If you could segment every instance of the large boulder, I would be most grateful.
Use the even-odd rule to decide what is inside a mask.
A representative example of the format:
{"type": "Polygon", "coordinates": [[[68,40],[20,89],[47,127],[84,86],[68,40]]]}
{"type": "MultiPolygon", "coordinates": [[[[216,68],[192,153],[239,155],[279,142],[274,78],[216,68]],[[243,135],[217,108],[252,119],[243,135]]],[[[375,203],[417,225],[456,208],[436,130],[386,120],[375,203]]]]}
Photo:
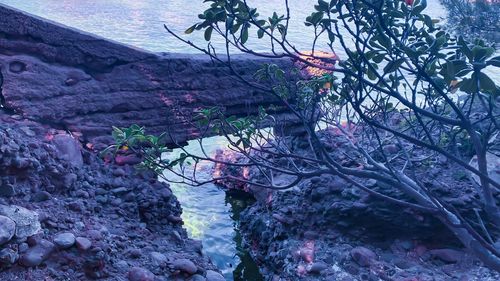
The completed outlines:
{"type": "Polygon", "coordinates": [[[0,205],[0,215],[7,217],[15,222],[16,226],[15,237],[18,238],[23,239],[33,235],[37,233],[41,230],[41,226],[39,221],[39,217],[38,213],[29,210],[23,207],[18,206],[14,205],[10,206],[4,205],[0,205]]]}
{"type": "Polygon", "coordinates": [[[7,217],[3,216],[0,215],[0,245],[2,245],[11,240],[15,233],[15,222],[11,219],[7,217]]]}

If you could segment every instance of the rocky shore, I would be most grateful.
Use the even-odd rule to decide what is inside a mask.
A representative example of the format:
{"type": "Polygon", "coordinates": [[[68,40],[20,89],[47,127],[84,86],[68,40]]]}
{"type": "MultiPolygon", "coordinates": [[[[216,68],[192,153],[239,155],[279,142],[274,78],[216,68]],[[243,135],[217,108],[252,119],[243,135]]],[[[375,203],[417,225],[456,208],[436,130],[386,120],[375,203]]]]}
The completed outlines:
{"type": "MultiPolygon", "coordinates": [[[[335,176],[320,176],[303,182],[293,188],[283,191],[274,191],[228,182],[218,183],[230,192],[243,192],[256,198],[257,202],[242,212],[240,219],[241,233],[248,248],[267,280],[384,280],[405,281],[458,280],[462,281],[477,280],[500,280],[500,274],[487,268],[466,251],[451,233],[440,223],[429,215],[402,208],[376,199],[335,176]]],[[[479,197],[478,191],[473,187],[470,177],[445,159],[436,159],[428,162],[423,161],[414,167],[425,183],[458,209],[474,203],[479,197]]],[[[325,129],[320,136],[335,159],[344,157],[346,163],[357,157],[350,148],[347,139],[334,129],[325,129]]],[[[238,175],[257,182],[262,175],[257,168],[230,167],[219,165],[217,173],[221,175],[238,175]]],[[[307,154],[309,145],[306,140],[299,138],[288,138],[295,152],[307,154]]],[[[391,191],[378,182],[369,180],[366,184],[378,190],[391,191]]],[[[236,156],[221,152],[218,159],[234,160],[236,156]]],[[[397,145],[389,145],[385,148],[390,153],[398,153],[397,145]]],[[[287,182],[286,175],[275,175],[274,180],[287,182]]],[[[235,159],[243,163],[244,159],[235,159]]]]}
{"type": "Polygon", "coordinates": [[[170,280],[225,280],[202,252],[201,242],[189,239],[182,226],[181,207],[167,184],[158,182],[154,174],[135,170],[133,158],[122,157],[120,161],[106,162],[91,150],[82,147],[78,139],[66,132],[49,127],[0,110],[0,280],[126,280],[135,281],[170,280]]]}

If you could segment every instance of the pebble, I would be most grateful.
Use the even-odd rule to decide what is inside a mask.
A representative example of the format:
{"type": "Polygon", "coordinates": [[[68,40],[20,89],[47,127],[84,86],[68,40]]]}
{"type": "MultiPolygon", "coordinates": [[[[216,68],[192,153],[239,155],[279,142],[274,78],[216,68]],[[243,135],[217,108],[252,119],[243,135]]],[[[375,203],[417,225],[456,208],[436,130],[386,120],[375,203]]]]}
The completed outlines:
{"type": "Polygon", "coordinates": [[[167,259],[167,258],[164,254],[157,252],[152,252],[150,253],[151,261],[152,265],[156,267],[161,267],[162,265],[162,264],[166,263],[167,259]]]}
{"type": "Polygon", "coordinates": [[[360,247],[356,247],[351,250],[351,255],[355,262],[361,266],[365,267],[369,267],[376,259],[377,261],[377,256],[374,252],[367,248],[359,246],[360,247]]]}
{"type": "Polygon", "coordinates": [[[56,235],[54,238],[54,242],[58,247],[62,249],[66,249],[72,247],[75,243],[76,240],[74,234],[67,232],[63,233],[61,233],[56,235]]]}
{"type": "Polygon", "coordinates": [[[18,253],[14,250],[9,248],[5,248],[0,251],[0,269],[2,265],[10,267],[12,265],[19,259],[19,257],[18,253]]]}
{"type": "Polygon", "coordinates": [[[79,250],[86,251],[90,249],[92,245],[92,242],[88,239],[84,237],[76,237],[75,242],[76,240],[76,245],[79,250]]]}
{"type": "Polygon", "coordinates": [[[45,191],[39,191],[33,195],[33,201],[36,202],[41,202],[46,201],[51,199],[51,194],[45,191]]]}
{"type": "Polygon", "coordinates": [[[191,261],[187,259],[177,259],[179,260],[175,260],[172,264],[174,268],[174,269],[179,270],[183,272],[187,273],[191,275],[195,274],[197,271],[197,266],[191,261]]]}
{"type": "Polygon", "coordinates": [[[314,274],[320,274],[321,272],[322,271],[327,269],[328,267],[328,265],[326,263],[322,262],[314,262],[313,265],[312,263],[308,269],[308,272],[314,274]]]}
{"type": "Polygon", "coordinates": [[[0,215],[0,245],[2,245],[6,243],[11,240],[15,233],[16,227],[16,226],[15,222],[11,219],[7,217],[3,216],[0,215]]]}
{"type": "Polygon", "coordinates": [[[219,273],[211,270],[207,270],[206,275],[206,280],[209,281],[225,281],[226,279],[219,273]]]}
{"type": "Polygon", "coordinates": [[[128,275],[128,277],[129,281],[154,281],[155,277],[155,275],[153,273],[146,269],[139,267],[132,267],[129,272],[128,275]]]}

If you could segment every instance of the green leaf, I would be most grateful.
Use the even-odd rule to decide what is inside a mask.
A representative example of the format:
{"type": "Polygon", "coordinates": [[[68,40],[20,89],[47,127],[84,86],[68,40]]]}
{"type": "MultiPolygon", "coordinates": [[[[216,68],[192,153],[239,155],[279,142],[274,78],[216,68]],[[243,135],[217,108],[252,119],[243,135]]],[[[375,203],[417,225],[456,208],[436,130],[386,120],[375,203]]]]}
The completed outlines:
{"type": "Polygon", "coordinates": [[[264,29],[259,29],[257,32],[258,38],[261,39],[264,35],[265,34],[264,29]]]}
{"type": "Polygon", "coordinates": [[[248,27],[246,27],[246,26],[242,28],[241,37],[241,43],[244,44],[247,42],[249,36],[248,27]]]}
{"type": "Polygon", "coordinates": [[[404,61],[404,59],[402,58],[392,61],[390,61],[384,68],[384,72],[387,73],[393,72],[397,70],[401,65],[404,61]]]}
{"type": "Polygon", "coordinates": [[[213,27],[208,27],[205,31],[204,33],[204,37],[206,41],[210,41],[213,29],[213,27]]]}
{"type": "Polygon", "coordinates": [[[196,24],[192,26],[185,30],[185,34],[190,34],[194,31],[198,24],[196,24]]]}
{"type": "Polygon", "coordinates": [[[481,89],[486,92],[493,93],[497,90],[497,88],[493,80],[483,73],[479,73],[478,78],[479,78],[480,86],[481,89]]]}
{"type": "Polygon", "coordinates": [[[493,58],[488,61],[487,60],[487,65],[495,66],[496,67],[500,67],[500,56],[498,56],[493,58]]]}

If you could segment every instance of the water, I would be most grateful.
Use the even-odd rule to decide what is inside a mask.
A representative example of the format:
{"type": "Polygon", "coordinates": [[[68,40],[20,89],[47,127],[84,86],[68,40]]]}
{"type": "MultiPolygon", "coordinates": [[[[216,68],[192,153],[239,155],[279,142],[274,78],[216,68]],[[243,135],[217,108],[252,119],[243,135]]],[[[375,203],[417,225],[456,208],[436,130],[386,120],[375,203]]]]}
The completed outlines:
{"type": "MultiPolygon", "coordinates": [[[[181,203],[183,210],[182,217],[184,221],[184,226],[192,238],[201,240],[203,244],[205,253],[210,256],[215,265],[222,271],[227,280],[252,281],[258,281],[263,280],[255,264],[249,254],[243,247],[238,225],[240,212],[253,202],[248,198],[244,198],[228,195],[213,184],[208,184],[198,187],[189,187],[183,184],[170,183],[172,190],[181,203]]],[[[223,148],[227,145],[224,137],[211,137],[203,140],[204,152],[213,157],[217,149],[223,148]]],[[[213,165],[209,163],[203,163],[198,166],[197,178],[201,181],[211,179],[213,165]]],[[[198,141],[191,141],[183,148],[194,154],[203,155],[198,141]]],[[[177,149],[171,153],[164,156],[175,160],[183,150],[177,149]]],[[[179,181],[180,177],[166,171],[164,176],[170,180],[179,181]]]]}
{"type": "MultiPolygon", "coordinates": [[[[48,19],[123,43],[155,52],[197,53],[198,51],[179,42],[165,31],[163,24],[167,25],[180,34],[197,20],[197,15],[203,11],[206,6],[201,0],[27,0],[0,0],[0,2],[48,19]]],[[[258,281],[262,279],[254,262],[241,246],[241,238],[238,232],[238,221],[239,213],[249,202],[243,199],[228,196],[214,185],[208,184],[201,187],[192,188],[181,184],[172,184],[172,188],[183,207],[183,220],[190,236],[203,242],[205,251],[222,271],[228,280],[258,281]]],[[[309,49],[314,33],[303,25],[303,21],[313,10],[313,5],[317,0],[289,0],[292,20],[290,27],[289,39],[298,49],[305,50],[309,49]]],[[[277,10],[283,11],[284,0],[248,0],[249,5],[259,8],[263,15],[269,16],[270,11],[277,10]]],[[[428,0],[429,7],[426,12],[434,18],[443,19],[446,13],[438,0],[428,0]]],[[[224,138],[216,137],[205,141],[207,148],[211,153],[225,146],[224,138]]],[[[205,46],[202,32],[196,32],[184,38],[205,46]]],[[[268,51],[268,45],[259,41],[249,45],[256,51],[268,51]]],[[[206,177],[210,176],[210,167],[206,166],[203,172],[206,177]]],[[[221,41],[216,41],[214,46],[219,47],[223,45],[221,41]]],[[[191,144],[188,148],[196,150],[195,144],[191,144]]]]}
{"type": "MultiPolygon", "coordinates": [[[[164,23],[187,39],[206,47],[202,32],[195,32],[188,36],[183,34],[184,30],[198,21],[197,15],[205,10],[208,4],[203,4],[201,0],[27,0],[0,0],[0,2],[34,14],[120,42],[156,52],[170,52],[193,53],[200,52],[184,45],[167,33],[163,26],[164,23]]],[[[298,48],[302,50],[310,49],[313,36],[313,30],[304,26],[303,21],[314,10],[313,6],[318,0],[289,0],[292,20],[290,26],[289,40],[298,48]]],[[[258,8],[262,16],[270,16],[272,11],[277,11],[284,15],[284,0],[247,0],[250,6],[258,8]]],[[[443,19],[446,14],[438,0],[428,0],[427,13],[434,18],[443,19]]],[[[253,42],[249,42],[251,47],[258,51],[269,51],[268,45],[261,40],[253,42]]],[[[215,40],[215,46],[222,48],[223,42],[215,40]]]]}

